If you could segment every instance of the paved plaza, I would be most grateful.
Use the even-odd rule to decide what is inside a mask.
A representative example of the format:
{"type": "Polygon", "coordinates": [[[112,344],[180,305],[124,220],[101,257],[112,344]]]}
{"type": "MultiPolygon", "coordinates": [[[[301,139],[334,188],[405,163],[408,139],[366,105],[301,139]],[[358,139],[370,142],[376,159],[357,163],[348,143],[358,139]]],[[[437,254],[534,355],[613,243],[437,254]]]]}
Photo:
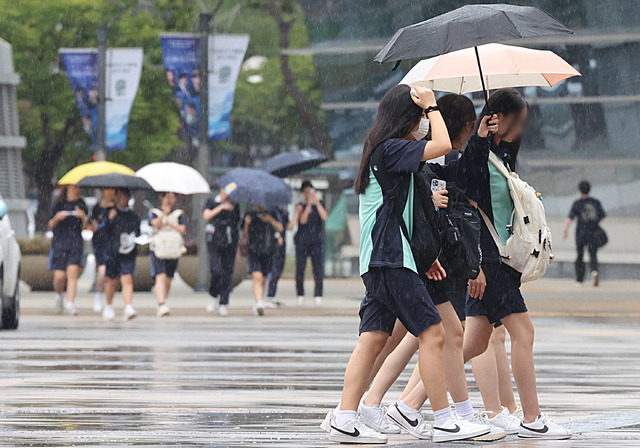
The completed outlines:
{"type": "MultiPolygon", "coordinates": [[[[229,318],[208,315],[203,311],[208,296],[177,287],[170,301],[174,313],[166,319],[155,318],[151,293],[139,294],[134,301],[140,316],[131,322],[104,322],[90,311],[91,296],[84,291],[79,298],[79,317],[54,316],[51,293],[24,293],[22,322],[18,332],[0,331],[0,447],[46,446],[279,446],[302,447],[331,445],[318,426],[328,409],[338,402],[346,361],[357,340],[357,307],[363,291],[360,280],[328,280],[323,308],[294,306],[293,282],[285,280],[280,284],[285,308],[269,310],[263,319],[250,316],[250,283],[245,281],[234,292],[229,318]]],[[[640,282],[604,282],[600,288],[578,287],[565,280],[544,280],[524,288],[537,330],[535,347],[541,404],[552,417],[578,434],[573,440],[560,442],[525,442],[513,437],[491,445],[497,447],[640,447],[640,282]]],[[[432,444],[405,436],[391,437],[390,445],[427,447],[432,444]]],[[[385,399],[388,405],[398,396],[410,373],[409,368],[385,399]]],[[[468,372],[474,405],[482,405],[469,368],[468,372]]],[[[441,446],[488,446],[480,443],[465,442],[441,446]]]]}

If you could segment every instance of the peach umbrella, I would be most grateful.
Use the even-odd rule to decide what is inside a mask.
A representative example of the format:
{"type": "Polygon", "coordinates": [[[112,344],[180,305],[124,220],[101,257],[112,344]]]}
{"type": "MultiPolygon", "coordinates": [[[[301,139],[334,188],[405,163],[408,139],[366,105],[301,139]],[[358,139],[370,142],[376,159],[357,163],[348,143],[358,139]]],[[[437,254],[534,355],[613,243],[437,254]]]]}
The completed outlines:
{"type": "Polygon", "coordinates": [[[539,50],[500,44],[488,44],[477,47],[478,56],[474,48],[465,49],[420,61],[406,75],[400,83],[405,84],[426,87],[434,90],[462,94],[484,90],[478,67],[478,57],[482,62],[482,72],[486,90],[511,87],[543,86],[550,87],[563,80],[581,74],[559,56],[549,50],[539,50]]]}

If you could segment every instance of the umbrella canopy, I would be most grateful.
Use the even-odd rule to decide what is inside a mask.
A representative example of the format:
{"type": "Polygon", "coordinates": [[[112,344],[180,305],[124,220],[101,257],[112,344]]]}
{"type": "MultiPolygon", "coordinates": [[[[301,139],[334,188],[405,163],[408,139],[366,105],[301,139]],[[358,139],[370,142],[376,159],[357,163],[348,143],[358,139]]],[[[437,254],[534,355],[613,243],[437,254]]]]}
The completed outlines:
{"type": "Polygon", "coordinates": [[[426,58],[489,43],[496,43],[528,37],[564,34],[573,34],[573,32],[546,12],[534,7],[499,4],[480,4],[465,6],[425,21],[401,28],[377,55],[374,60],[380,63],[418,58],[426,58]]]}
{"type": "Polygon", "coordinates": [[[189,195],[203,193],[210,193],[211,190],[207,181],[198,171],[191,167],[186,165],[170,162],[161,162],[147,165],[136,172],[137,176],[147,181],[156,192],[171,192],[184,195],[189,195]]]}
{"type": "Polygon", "coordinates": [[[232,184],[233,191],[229,194],[230,199],[235,202],[250,202],[268,209],[278,206],[288,204],[291,200],[291,191],[287,184],[281,179],[270,174],[262,170],[245,168],[235,168],[218,179],[217,183],[222,186],[232,184]]]}
{"type": "Polygon", "coordinates": [[[143,179],[134,175],[115,173],[107,174],[86,177],[76,184],[82,188],[111,188],[115,189],[119,188],[138,189],[152,189],[152,187],[143,179]]]}
{"type": "Polygon", "coordinates": [[[106,161],[98,161],[77,166],[68,172],[58,181],[58,185],[71,185],[76,184],[86,177],[114,173],[133,175],[136,173],[133,170],[123,165],[106,161]]]}
{"type": "MultiPolygon", "coordinates": [[[[541,86],[550,87],[562,80],[575,76],[580,76],[580,73],[560,57],[551,51],[531,49],[499,44],[488,44],[477,47],[483,66],[483,75],[486,87],[488,90],[510,87],[541,86]]],[[[421,61],[412,68],[400,83],[425,87],[434,90],[461,94],[483,90],[474,49],[465,49],[421,61]]]]}
{"type": "Polygon", "coordinates": [[[319,165],[326,161],[326,157],[321,153],[314,149],[304,149],[299,151],[282,153],[268,159],[262,164],[259,168],[272,174],[278,177],[285,177],[294,175],[319,165]]]}

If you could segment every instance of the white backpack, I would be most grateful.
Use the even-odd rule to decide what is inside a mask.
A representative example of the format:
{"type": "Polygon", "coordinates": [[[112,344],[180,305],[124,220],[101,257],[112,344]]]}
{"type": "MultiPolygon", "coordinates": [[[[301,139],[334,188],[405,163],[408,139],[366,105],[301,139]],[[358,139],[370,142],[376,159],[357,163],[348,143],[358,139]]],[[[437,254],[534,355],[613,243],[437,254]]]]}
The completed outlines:
{"type": "Polygon", "coordinates": [[[496,244],[503,262],[522,274],[521,281],[527,282],[539,279],[545,274],[554,257],[552,253],[552,237],[550,229],[547,224],[545,210],[539,194],[526,182],[520,179],[518,175],[507,168],[497,155],[490,151],[489,160],[506,179],[514,206],[514,210],[511,219],[510,236],[504,246],[494,226],[484,212],[480,210],[483,219],[496,244]]]}
{"type": "MultiPolygon", "coordinates": [[[[176,259],[186,252],[182,235],[171,227],[167,227],[160,230],[154,229],[153,238],[150,249],[158,259],[176,259]]],[[[183,210],[175,210],[166,217],[168,222],[177,225],[179,221],[179,217],[183,214],[183,210]]],[[[158,209],[153,209],[150,211],[160,217],[164,213],[158,209]]]]}

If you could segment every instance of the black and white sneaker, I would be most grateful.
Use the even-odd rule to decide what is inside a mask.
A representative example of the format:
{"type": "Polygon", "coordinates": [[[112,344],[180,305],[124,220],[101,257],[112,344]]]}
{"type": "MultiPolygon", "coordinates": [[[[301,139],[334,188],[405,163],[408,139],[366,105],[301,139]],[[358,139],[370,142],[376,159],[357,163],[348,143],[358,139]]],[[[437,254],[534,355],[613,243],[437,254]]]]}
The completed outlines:
{"type": "Polygon", "coordinates": [[[521,438],[536,439],[559,440],[568,439],[572,437],[571,431],[555,423],[544,414],[543,413],[538,416],[534,422],[530,423],[521,423],[518,435],[521,438]]]}
{"type": "Polygon", "coordinates": [[[331,418],[330,427],[329,440],[333,442],[355,444],[386,444],[388,441],[388,437],[372,429],[367,426],[357,418],[349,421],[342,425],[337,425],[335,418],[332,414],[331,418]]]}
{"type": "Polygon", "coordinates": [[[419,410],[409,410],[411,411],[402,410],[398,407],[398,403],[395,403],[387,409],[387,417],[394,423],[402,429],[414,437],[423,440],[427,440],[432,438],[433,433],[431,429],[424,419],[419,410]]]}
{"type": "Polygon", "coordinates": [[[455,416],[440,426],[433,425],[433,442],[445,442],[470,439],[487,434],[492,430],[488,425],[480,424],[461,419],[455,416]]]}

